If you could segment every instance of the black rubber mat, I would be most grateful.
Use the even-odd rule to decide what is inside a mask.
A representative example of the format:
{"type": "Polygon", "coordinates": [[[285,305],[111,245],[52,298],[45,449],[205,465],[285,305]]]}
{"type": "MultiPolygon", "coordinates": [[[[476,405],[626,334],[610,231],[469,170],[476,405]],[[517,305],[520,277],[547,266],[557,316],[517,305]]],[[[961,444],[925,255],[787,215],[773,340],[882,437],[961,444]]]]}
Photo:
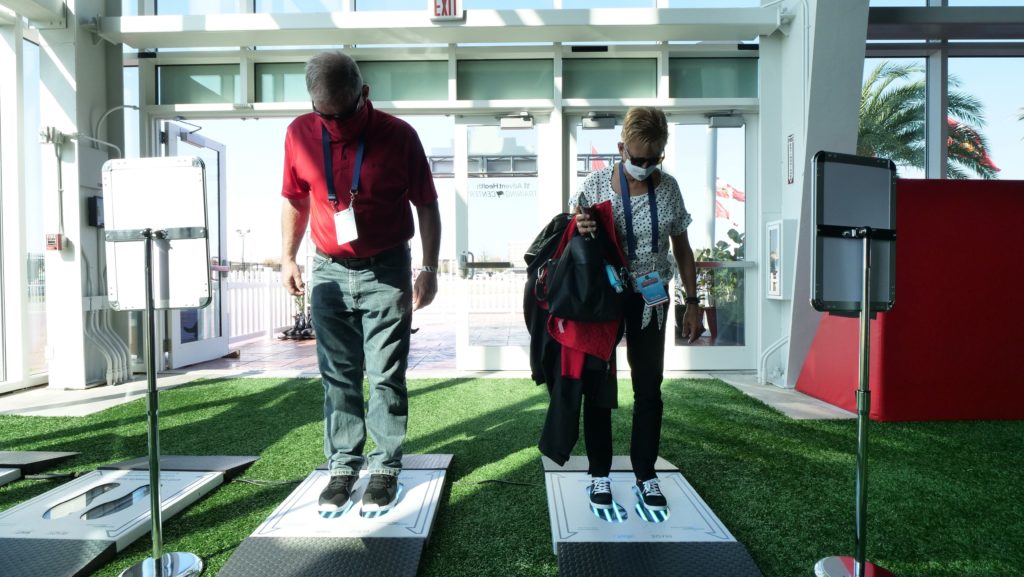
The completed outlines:
{"type": "MultiPolygon", "coordinates": [[[[221,456],[161,455],[160,460],[160,470],[172,471],[207,472],[223,472],[226,483],[243,472],[250,465],[257,460],[258,456],[221,456]]],[[[99,467],[100,470],[149,470],[149,457],[141,457],[135,459],[114,463],[99,467]]]]}
{"type": "MultiPolygon", "coordinates": [[[[572,456],[562,467],[547,457],[541,457],[543,466],[545,472],[587,472],[589,468],[589,462],[586,456],[572,456]]],[[[633,470],[632,465],[628,456],[617,455],[613,457],[611,471],[614,472],[629,472],[633,470]]],[[[677,467],[663,458],[658,457],[655,464],[655,471],[673,472],[680,470],[677,467]]]]}
{"type": "Polygon", "coordinates": [[[11,468],[20,469],[23,475],[33,474],[51,468],[56,464],[81,454],[77,452],[22,451],[0,451],[0,468],[11,468]]]}
{"type": "Polygon", "coordinates": [[[663,543],[644,542],[640,543],[591,542],[587,543],[558,543],[557,553],[560,577],[619,577],[625,575],[666,576],[672,575],[710,577],[762,577],[762,574],[743,545],[737,542],[719,543],[685,542],[663,543]]]}
{"type": "Polygon", "coordinates": [[[114,558],[116,551],[114,541],[89,541],[54,539],[0,539],[0,574],[4,577],[85,577],[114,558]]]}
{"type": "Polygon", "coordinates": [[[218,577],[337,577],[347,575],[363,577],[412,577],[416,575],[425,540],[417,538],[285,538],[249,537],[241,543],[219,573],[218,577]]]}
{"type": "MultiPolygon", "coordinates": [[[[410,470],[447,470],[453,458],[452,454],[412,454],[406,455],[402,458],[402,468],[410,470]]],[[[328,465],[325,463],[317,467],[317,470],[328,470],[328,465]]],[[[363,469],[367,468],[364,463],[363,469]]]]}

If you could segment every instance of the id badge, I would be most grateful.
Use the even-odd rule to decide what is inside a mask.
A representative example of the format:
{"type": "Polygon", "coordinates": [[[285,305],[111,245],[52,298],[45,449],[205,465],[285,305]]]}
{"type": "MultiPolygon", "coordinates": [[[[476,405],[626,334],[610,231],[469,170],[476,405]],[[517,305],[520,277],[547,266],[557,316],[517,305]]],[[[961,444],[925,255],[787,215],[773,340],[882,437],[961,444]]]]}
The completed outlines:
{"type": "Polygon", "coordinates": [[[652,307],[663,303],[669,300],[665,285],[661,280],[660,275],[657,271],[652,271],[645,274],[636,276],[635,279],[635,286],[643,298],[647,307],[652,307]]]}
{"type": "Polygon", "coordinates": [[[354,211],[351,206],[341,211],[334,214],[334,221],[336,232],[337,242],[339,246],[350,242],[357,239],[358,235],[354,211]]]}

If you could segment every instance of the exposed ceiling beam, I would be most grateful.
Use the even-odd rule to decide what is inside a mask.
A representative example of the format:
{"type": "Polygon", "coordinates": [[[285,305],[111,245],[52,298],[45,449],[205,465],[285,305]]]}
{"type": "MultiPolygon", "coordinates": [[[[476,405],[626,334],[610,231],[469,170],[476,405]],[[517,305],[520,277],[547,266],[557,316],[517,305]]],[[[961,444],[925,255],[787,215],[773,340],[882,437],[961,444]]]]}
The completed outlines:
{"type": "Polygon", "coordinates": [[[0,0],[0,5],[13,11],[16,15],[24,17],[33,22],[38,22],[51,23],[63,21],[64,17],[64,0],[0,0]]]}
{"type": "Polygon", "coordinates": [[[779,30],[781,18],[779,8],[773,7],[708,9],[481,10],[467,10],[464,22],[432,22],[426,11],[337,12],[313,14],[239,14],[223,15],[106,17],[99,20],[99,35],[110,41],[139,49],[191,47],[338,45],[558,42],[605,42],[747,40],[779,30]]]}
{"type": "Polygon", "coordinates": [[[0,25],[7,25],[14,24],[17,20],[17,15],[0,5],[0,25]]]}
{"type": "Polygon", "coordinates": [[[870,8],[867,39],[872,40],[988,40],[1001,40],[1024,39],[1024,7],[902,7],[898,8],[870,8]]]}

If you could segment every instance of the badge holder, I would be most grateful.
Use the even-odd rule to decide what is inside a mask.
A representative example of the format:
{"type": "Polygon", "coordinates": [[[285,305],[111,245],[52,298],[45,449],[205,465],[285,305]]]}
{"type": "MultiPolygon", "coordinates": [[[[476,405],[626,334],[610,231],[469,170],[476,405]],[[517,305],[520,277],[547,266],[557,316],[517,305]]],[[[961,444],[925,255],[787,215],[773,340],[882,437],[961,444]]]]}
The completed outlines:
{"type": "Polygon", "coordinates": [[[652,271],[636,277],[635,282],[637,290],[643,298],[647,307],[654,307],[666,302],[668,302],[669,298],[664,284],[662,283],[660,275],[657,271],[652,271]]]}

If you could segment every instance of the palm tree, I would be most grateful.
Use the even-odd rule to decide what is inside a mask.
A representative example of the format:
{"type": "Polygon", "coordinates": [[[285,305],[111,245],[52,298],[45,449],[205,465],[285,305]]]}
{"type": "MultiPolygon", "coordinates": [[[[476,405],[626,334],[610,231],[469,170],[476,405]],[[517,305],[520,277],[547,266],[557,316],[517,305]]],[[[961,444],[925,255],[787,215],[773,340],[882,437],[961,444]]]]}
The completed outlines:
{"type": "MultiPolygon", "coordinates": [[[[925,81],[923,77],[911,80],[911,76],[925,72],[920,65],[903,65],[884,62],[875,67],[863,84],[861,97],[857,155],[889,158],[899,165],[923,169],[925,162],[925,81]]],[[[986,139],[977,127],[984,126],[983,105],[975,96],[956,90],[949,90],[947,111],[948,133],[947,144],[948,148],[947,179],[968,179],[971,172],[984,179],[997,178],[998,168],[989,157],[986,139]]],[[[959,87],[960,81],[955,77],[949,76],[949,87],[959,87]]]]}

